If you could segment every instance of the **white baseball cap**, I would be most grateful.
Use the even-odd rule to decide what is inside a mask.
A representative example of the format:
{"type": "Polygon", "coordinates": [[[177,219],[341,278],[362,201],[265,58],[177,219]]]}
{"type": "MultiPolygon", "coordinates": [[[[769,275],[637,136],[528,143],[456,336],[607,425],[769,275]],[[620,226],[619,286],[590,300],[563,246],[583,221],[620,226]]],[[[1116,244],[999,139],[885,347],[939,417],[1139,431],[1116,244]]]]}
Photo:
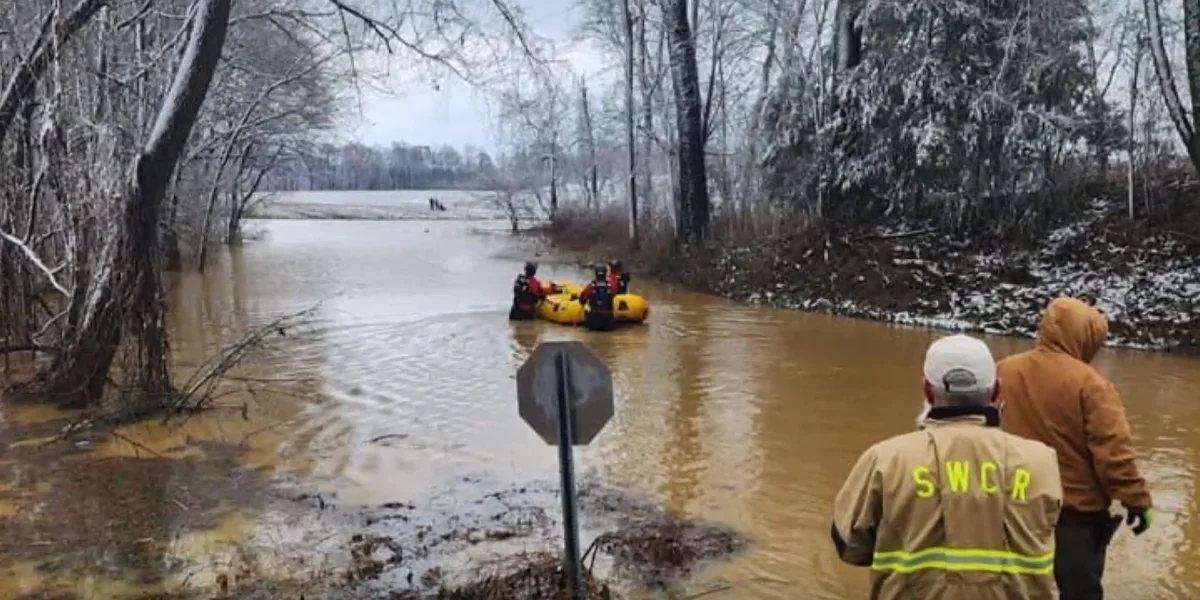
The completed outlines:
{"type": "Polygon", "coordinates": [[[970,336],[959,334],[941,338],[933,342],[927,350],[923,371],[925,379],[932,387],[954,393],[967,393],[990,390],[994,388],[996,380],[995,360],[987,345],[981,340],[970,336]]]}

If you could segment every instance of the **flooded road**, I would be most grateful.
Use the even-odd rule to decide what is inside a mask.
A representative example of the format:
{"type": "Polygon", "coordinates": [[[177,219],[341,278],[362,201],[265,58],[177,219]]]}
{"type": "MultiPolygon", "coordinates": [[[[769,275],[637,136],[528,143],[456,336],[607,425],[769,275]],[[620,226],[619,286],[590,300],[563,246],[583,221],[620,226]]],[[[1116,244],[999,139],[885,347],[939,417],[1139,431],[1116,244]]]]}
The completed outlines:
{"type": "MultiPolygon", "coordinates": [[[[633,285],[653,306],[649,325],[601,335],[540,322],[511,324],[506,319],[511,283],[524,257],[503,232],[504,223],[321,221],[264,221],[265,238],[233,250],[204,276],[186,276],[173,283],[171,321],[181,370],[249,328],[319,303],[312,324],[286,341],[284,351],[247,367],[255,379],[301,382],[296,393],[263,399],[248,397],[257,417],[248,421],[233,411],[206,416],[178,431],[142,426],[128,433],[162,453],[194,439],[242,439],[246,454],[239,461],[299,480],[342,502],[373,504],[413,501],[435,490],[451,495],[469,488],[474,475],[515,482],[556,477],[556,455],[517,417],[514,372],[540,341],[582,338],[613,369],[618,404],[615,418],[592,445],[577,452],[582,472],[653,495],[671,511],[732,524],[753,543],[746,553],[696,575],[700,580],[729,582],[731,590],[711,598],[768,599],[865,598],[867,572],[839,565],[828,538],[831,501],[848,467],[863,449],[882,438],[911,429],[919,401],[920,361],[933,332],[748,306],[637,281],[633,285]]],[[[1195,482],[1200,450],[1200,360],[1106,349],[1095,363],[1122,391],[1159,509],[1153,530],[1136,540],[1123,529],[1110,553],[1109,590],[1114,598],[1200,598],[1200,530],[1195,482]]],[[[219,518],[210,537],[233,540],[254,526],[254,514],[219,518]]],[[[215,552],[201,534],[175,540],[158,558],[191,551],[215,552]]],[[[583,278],[579,270],[543,263],[541,278],[583,278]]],[[[997,356],[1023,349],[1029,341],[992,339],[997,356]]],[[[107,454],[133,453],[136,449],[113,444],[107,454]]],[[[32,574],[12,594],[31,592],[32,574]]]]}

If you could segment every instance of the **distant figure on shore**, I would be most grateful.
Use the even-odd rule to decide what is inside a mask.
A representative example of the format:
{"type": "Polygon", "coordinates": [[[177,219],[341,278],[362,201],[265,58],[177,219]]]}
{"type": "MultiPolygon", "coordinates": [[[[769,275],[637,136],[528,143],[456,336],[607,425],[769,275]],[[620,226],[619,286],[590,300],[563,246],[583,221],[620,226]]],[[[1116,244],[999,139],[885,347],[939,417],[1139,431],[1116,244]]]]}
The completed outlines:
{"type": "Polygon", "coordinates": [[[1123,517],[1108,512],[1113,499],[1119,501],[1126,510],[1125,519],[1136,536],[1149,529],[1152,521],[1152,498],[1147,483],[1137,467],[1130,428],[1120,396],[1112,384],[1089,364],[1108,338],[1108,320],[1095,308],[1076,298],[1059,297],[1050,302],[1043,312],[1034,349],[1002,359],[996,368],[1005,385],[998,399],[1002,410],[1001,427],[1007,432],[1044,443],[1055,449],[1065,491],[1064,506],[1056,530],[1056,558],[1055,573],[1062,600],[1100,600],[1103,596],[1102,582],[1107,548],[1123,517]]]}
{"type": "Polygon", "coordinates": [[[589,329],[596,331],[612,331],[616,326],[615,316],[613,312],[613,298],[614,294],[609,282],[609,272],[606,266],[600,266],[595,269],[595,278],[585,286],[579,295],[579,300],[589,306],[589,311],[585,319],[585,326],[589,329]]]}
{"type": "Polygon", "coordinates": [[[509,320],[529,320],[535,317],[537,303],[547,295],[546,287],[536,278],[537,264],[533,262],[525,262],[523,273],[516,278],[513,289],[513,301],[509,316],[509,320]]]}
{"type": "Polygon", "coordinates": [[[994,358],[984,342],[964,334],[937,339],[927,350],[923,371],[923,392],[931,407],[922,430],[894,436],[867,449],[858,459],[835,498],[831,537],[839,559],[848,564],[870,568],[870,600],[913,600],[924,598],[947,600],[1047,600],[1057,597],[1054,577],[1055,527],[1064,494],[1054,450],[1044,444],[1001,431],[995,402],[1003,381],[998,379],[994,358]]]}
{"type": "Polygon", "coordinates": [[[446,209],[443,203],[439,200],[430,196],[429,201],[429,207],[431,211],[445,211],[446,209]]]}

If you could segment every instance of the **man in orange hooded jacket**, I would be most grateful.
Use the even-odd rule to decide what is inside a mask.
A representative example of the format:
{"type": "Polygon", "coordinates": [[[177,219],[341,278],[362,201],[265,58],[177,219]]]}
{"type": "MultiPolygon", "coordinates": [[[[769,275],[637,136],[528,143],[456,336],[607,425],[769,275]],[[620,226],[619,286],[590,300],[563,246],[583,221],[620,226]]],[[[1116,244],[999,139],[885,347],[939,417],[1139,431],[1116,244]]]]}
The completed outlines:
{"type": "Polygon", "coordinates": [[[1063,297],[1052,300],[1042,315],[1035,348],[1006,358],[997,363],[997,377],[1004,382],[997,401],[1001,409],[1001,426],[1004,431],[1044,443],[1056,450],[1063,485],[1064,503],[1056,531],[1055,576],[1062,600],[1101,600],[1106,548],[1122,519],[1108,512],[1113,499],[1120,502],[1127,511],[1126,521],[1139,536],[1152,524],[1152,499],[1146,482],[1138,470],[1130,428],[1116,387],[1089,365],[1108,337],[1108,322],[1097,309],[1079,300],[1063,297]]]}

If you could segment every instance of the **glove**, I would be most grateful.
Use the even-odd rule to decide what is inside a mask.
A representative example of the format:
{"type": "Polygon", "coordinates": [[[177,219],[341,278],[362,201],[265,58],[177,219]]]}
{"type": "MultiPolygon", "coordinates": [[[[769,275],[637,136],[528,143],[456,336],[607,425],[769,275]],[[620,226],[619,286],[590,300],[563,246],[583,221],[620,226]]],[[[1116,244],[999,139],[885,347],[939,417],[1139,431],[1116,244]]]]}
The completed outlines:
{"type": "Polygon", "coordinates": [[[1135,535],[1140,535],[1150,528],[1153,520],[1153,512],[1151,508],[1140,510],[1127,507],[1127,514],[1125,520],[1126,524],[1131,526],[1132,530],[1135,535]]]}

